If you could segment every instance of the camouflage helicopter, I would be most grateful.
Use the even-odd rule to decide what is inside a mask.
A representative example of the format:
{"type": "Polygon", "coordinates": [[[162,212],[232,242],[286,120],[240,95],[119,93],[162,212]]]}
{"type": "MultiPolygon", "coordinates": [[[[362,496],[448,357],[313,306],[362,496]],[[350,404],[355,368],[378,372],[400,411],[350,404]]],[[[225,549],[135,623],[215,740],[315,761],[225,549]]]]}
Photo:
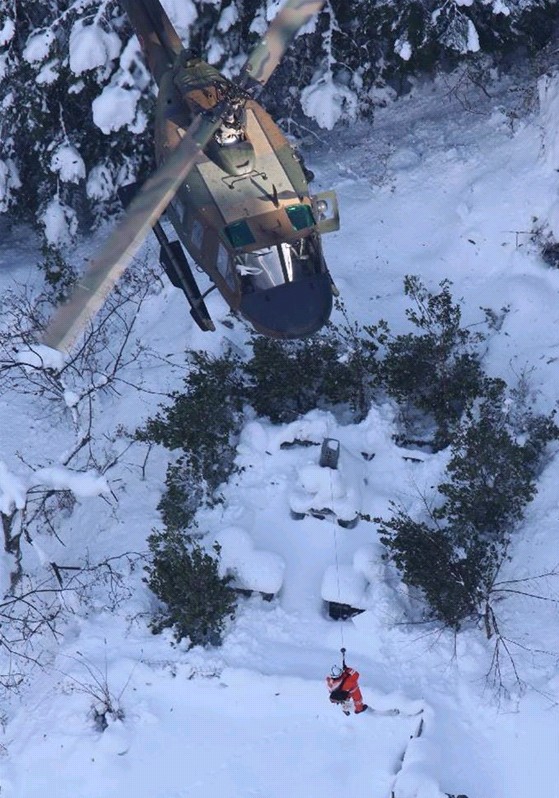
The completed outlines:
{"type": "Polygon", "coordinates": [[[325,0],[287,0],[249,57],[236,81],[229,80],[213,67],[184,48],[159,0],[120,0],[142,47],[143,54],[158,86],[155,131],[156,172],[133,197],[122,220],[83,274],[68,301],[56,311],[45,332],[43,344],[67,351],[99,309],[152,227],[160,244],[160,262],[174,285],[182,289],[190,303],[192,316],[202,331],[215,328],[182,247],[208,276],[230,306],[263,335],[280,338],[299,338],[314,333],[327,322],[336,290],[325,263],[320,236],[340,227],[336,195],[331,191],[310,195],[307,172],[300,157],[255,97],[269,79],[299,29],[321,10],[325,0]],[[180,239],[170,242],[159,220],[164,212],[180,239]]]}

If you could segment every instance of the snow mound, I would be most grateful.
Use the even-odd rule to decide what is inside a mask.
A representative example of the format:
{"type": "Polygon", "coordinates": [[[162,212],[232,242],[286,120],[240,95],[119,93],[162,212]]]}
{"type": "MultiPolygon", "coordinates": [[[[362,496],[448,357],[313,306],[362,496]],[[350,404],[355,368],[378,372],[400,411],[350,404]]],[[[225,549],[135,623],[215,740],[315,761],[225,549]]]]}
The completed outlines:
{"type": "Polygon", "coordinates": [[[281,589],[285,568],[285,562],[281,556],[272,552],[257,549],[248,533],[240,527],[229,527],[222,530],[215,536],[214,540],[220,547],[220,576],[231,575],[234,579],[234,586],[243,589],[274,595],[281,589]]]}
{"type": "Polygon", "coordinates": [[[8,515],[15,509],[22,509],[25,505],[26,501],[27,487],[24,480],[10,472],[4,462],[0,460],[0,513],[8,515]]]}
{"type": "Polygon", "coordinates": [[[364,575],[355,571],[353,567],[348,565],[333,565],[328,567],[324,575],[321,588],[321,595],[324,601],[348,605],[357,609],[364,609],[368,606],[367,595],[368,582],[364,575]]]}
{"type": "Polygon", "coordinates": [[[29,64],[35,64],[44,60],[49,54],[51,48],[55,40],[55,35],[53,31],[49,29],[39,33],[31,35],[28,40],[23,51],[23,57],[29,64]]]}
{"type": "Polygon", "coordinates": [[[315,463],[308,463],[298,469],[298,484],[289,496],[290,509],[298,514],[327,511],[344,521],[353,521],[359,514],[362,504],[361,490],[364,483],[363,468],[359,460],[343,447],[340,447],[340,457],[337,469],[322,467],[315,463]]]}
{"type": "Polygon", "coordinates": [[[54,151],[51,160],[51,170],[59,175],[60,181],[65,182],[78,183],[81,179],[85,178],[86,172],[85,164],[81,156],[76,148],[68,144],[63,144],[54,151]]]}
{"type": "Polygon", "coordinates": [[[375,544],[367,544],[357,549],[354,554],[353,559],[353,568],[356,572],[361,574],[370,582],[384,578],[385,564],[381,558],[383,553],[383,548],[378,542],[375,544]]]}
{"type": "Polygon", "coordinates": [[[57,248],[71,244],[77,231],[78,225],[77,217],[75,211],[70,207],[62,202],[57,195],[46,206],[41,216],[40,220],[44,228],[45,237],[49,245],[57,248]]]}
{"type": "Polygon", "coordinates": [[[342,117],[351,120],[355,119],[357,111],[357,102],[355,94],[351,90],[335,81],[331,72],[327,72],[307,87],[301,93],[301,105],[305,114],[309,117],[315,119],[320,127],[331,130],[342,117]]]}
{"type": "Polygon", "coordinates": [[[41,344],[37,344],[32,347],[20,350],[16,354],[15,358],[19,363],[35,368],[44,368],[58,371],[62,369],[64,365],[64,355],[59,351],[41,344]]]}
{"type": "Polygon", "coordinates": [[[92,102],[92,107],[94,123],[106,134],[132,124],[136,118],[137,104],[140,97],[140,92],[134,89],[128,89],[115,85],[105,87],[100,95],[92,102]]]}
{"type": "Polygon", "coordinates": [[[117,58],[120,52],[121,46],[120,39],[114,31],[109,32],[97,25],[87,25],[81,20],[75,23],[70,34],[69,46],[70,50],[70,69],[76,75],[104,66],[109,62],[117,58]]]}

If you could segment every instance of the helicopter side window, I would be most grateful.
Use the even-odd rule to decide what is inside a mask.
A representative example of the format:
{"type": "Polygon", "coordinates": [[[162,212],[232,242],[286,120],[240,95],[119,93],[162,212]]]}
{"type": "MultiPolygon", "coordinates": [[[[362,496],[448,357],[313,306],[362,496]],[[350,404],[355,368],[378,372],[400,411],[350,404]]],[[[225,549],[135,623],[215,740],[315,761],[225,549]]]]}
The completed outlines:
{"type": "Polygon", "coordinates": [[[196,248],[200,251],[202,250],[202,244],[204,232],[204,227],[198,219],[194,219],[192,226],[191,238],[192,242],[196,248]]]}
{"type": "Polygon", "coordinates": [[[231,257],[227,249],[220,243],[218,248],[216,265],[218,270],[229,286],[233,291],[237,288],[234,268],[231,262],[231,257]]]}

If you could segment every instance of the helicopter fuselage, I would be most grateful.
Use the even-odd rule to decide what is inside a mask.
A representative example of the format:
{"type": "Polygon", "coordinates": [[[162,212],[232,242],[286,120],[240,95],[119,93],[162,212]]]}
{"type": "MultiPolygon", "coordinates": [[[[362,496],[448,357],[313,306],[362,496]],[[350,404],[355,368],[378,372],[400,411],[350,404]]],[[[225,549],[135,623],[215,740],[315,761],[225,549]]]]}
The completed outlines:
{"type": "MultiPolygon", "coordinates": [[[[247,319],[257,331],[272,337],[295,338],[309,335],[322,327],[330,316],[335,289],[326,265],[319,236],[339,228],[338,208],[334,191],[311,196],[301,158],[263,107],[210,65],[181,48],[177,36],[163,11],[150,12],[150,1],[134,3],[144,29],[137,31],[144,53],[158,83],[155,129],[155,150],[158,166],[165,161],[179,144],[197,113],[210,117],[227,102],[228,114],[222,119],[210,143],[198,153],[195,164],[165,211],[185,249],[218,289],[231,308],[247,319]]],[[[132,16],[135,28],[141,27],[132,16]]]]}

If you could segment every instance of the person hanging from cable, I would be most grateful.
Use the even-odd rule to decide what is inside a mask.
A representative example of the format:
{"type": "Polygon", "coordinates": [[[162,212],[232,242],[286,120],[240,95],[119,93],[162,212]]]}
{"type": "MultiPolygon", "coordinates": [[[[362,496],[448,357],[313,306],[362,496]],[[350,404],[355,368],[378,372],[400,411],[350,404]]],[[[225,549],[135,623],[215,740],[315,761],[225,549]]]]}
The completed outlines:
{"type": "Polygon", "coordinates": [[[359,677],[359,673],[354,669],[348,666],[345,661],[345,655],[346,649],[342,647],[342,667],[337,666],[333,666],[330,675],[326,677],[326,681],[330,694],[330,702],[340,704],[345,715],[349,715],[352,701],[355,715],[361,713],[368,709],[368,705],[364,704],[361,691],[358,683],[359,677]]]}

